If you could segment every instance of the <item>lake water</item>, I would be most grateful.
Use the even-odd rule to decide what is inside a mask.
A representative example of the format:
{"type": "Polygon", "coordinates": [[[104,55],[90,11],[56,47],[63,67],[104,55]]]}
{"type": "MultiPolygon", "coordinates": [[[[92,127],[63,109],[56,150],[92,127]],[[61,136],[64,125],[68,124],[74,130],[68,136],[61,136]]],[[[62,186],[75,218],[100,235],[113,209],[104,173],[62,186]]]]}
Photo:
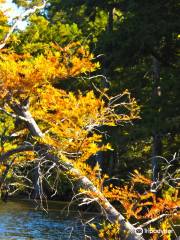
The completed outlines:
{"type": "MultiPolygon", "coordinates": [[[[90,227],[83,223],[81,221],[77,212],[72,212],[68,213],[62,209],[65,207],[65,203],[51,202],[49,205],[49,209],[47,214],[45,211],[36,211],[33,201],[25,201],[20,200],[16,201],[10,201],[6,203],[0,203],[0,239],[5,240],[29,240],[33,239],[40,240],[85,240],[85,235],[90,236],[92,240],[96,240],[99,239],[93,236],[95,234],[90,227]]],[[[87,214],[84,220],[89,221],[93,216],[87,214]]]]}

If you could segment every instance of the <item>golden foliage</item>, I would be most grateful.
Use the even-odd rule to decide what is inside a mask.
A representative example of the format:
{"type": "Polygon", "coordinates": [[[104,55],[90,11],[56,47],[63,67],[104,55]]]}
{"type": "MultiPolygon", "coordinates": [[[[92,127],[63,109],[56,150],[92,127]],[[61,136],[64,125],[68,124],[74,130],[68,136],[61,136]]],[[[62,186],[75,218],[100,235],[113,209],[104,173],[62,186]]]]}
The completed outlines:
{"type": "Polygon", "coordinates": [[[0,179],[6,169],[6,165],[5,167],[2,163],[0,166],[0,179]]]}
{"type": "Polygon", "coordinates": [[[93,55],[86,50],[78,43],[73,43],[64,48],[58,48],[59,51],[52,49],[47,50],[44,55],[39,55],[35,57],[28,54],[19,55],[15,53],[4,50],[0,53],[0,90],[0,95],[2,99],[10,95],[21,100],[28,96],[35,94],[37,90],[41,87],[54,82],[56,78],[60,79],[64,79],[77,76],[80,74],[94,71],[98,67],[97,63],[92,62],[93,55]],[[80,55],[82,51],[85,55],[80,55]]]}
{"type": "MultiPolygon", "coordinates": [[[[129,184],[122,187],[118,187],[111,184],[107,185],[104,180],[109,179],[109,176],[105,176],[97,177],[95,169],[88,169],[88,172],[92,171],[91,177],[93,176],[92,180],[94,184],[103,194],[109,201],[119,203],[122,208],[122,205],[127,219],[135,220],[142,223],[156,218],[160,217],[159,221],[155,221],[156,228],[152,227],[152,225],[145,227],[151,230],[157,230],[161,231],[161,240],[170,240],[172,235],[170,222],[177,214],[177,207],[180,206],[180,201],[178,197],[179,191],[178,189],[168,195],[167,193],[157,198],[155,194],[150,191],[151,180],[141,174],[136,170],[133,172],[131,180],[129,184]],[[144,190],[142,193],[142,186],[144,186],[144,190]],[[141,186],[141,188],[137,188],[137,185],[141,186]],[[161,215],[163,216],[162,221],[161,219],[161,215]],[[157,228],[159,225],[159,229],[157,228]]],[[[106,230],[112,227],[116,229],[114,225],[110,223],[109,225],[102,225],[100,230],[96,227],[98,232],[101,239],[111,239],[111,231],[106,230]]],[[[95,199],[98,198],[97,193],[81,189],[81,193],[84,193],[90,197],[95,199]]],[[[150,238],[154,240],[159,238],[160,235],[152,232],[150,238]]],[[[113,235],[114,239],[116,239],[116,235],[113,235]]],[[[116,232],[117,234],[120,232],[116,232]]]]}
{"type": "Polygon", "coordinates": [[[108,223],[104,222],[101,226],[101,229],[99,229],[98,234],[99,238],[102,239],[115,240],[119,240],[120,238],[120,224],[117,220],[115,223],[108,223]]]}
{"type": "MultiPolygon", "coordinates": [[[[20,130],[15,122],[10,132],[11,135],[14,131],[16,135],[20,133],[20,137],[13,141],[4,144],[1,153],[5,152],[21,144],[28,141],[32,144],[41,143],[51,146],[51,150],[57,154],[61,160],[72,163],[83,175],[87,176],[101,192],[104,188],[104,182],[109,177],[105,175],[101,176],[101,170],[97,164],[93,169],[85,163],[90,157],[100,151],[112,150],[109,144],[104,145],[99,144],[102,140],[102,133],[97,130],[102,125],[112,126],[138,118],[139,110],[135,99],[131,98],[130,93],[126,90],[120,95],[113,97],[109,97],[105,91],[90,91],[84,94],[80,91],[76,94],[59,89],[54,86],[57,81],[78,76],[96,70],[100,65],[93,62],[93,55],[89,53],[88,49],[82,46],[78,43],[72,43],[63,48],[56,45],[50,47],[42,54],[35,56],[28,54],[19,55],[12,51],[4,50],[0,51],[0,106],[10,115],[17,114],[12,106],[19,106],[24,107],[29,102],[28,109],[37,123],[43,133],[43,138],[39,138],[31,135],[28,131],[26,122],[20,125],[20,130]]],[[[14,164],[21,165],[34,160],[36,156],[33,154],[24,152],[23,154],[17,154],[14,164]]]]}
{"type": "MultiPolygon", "coordinates": [[[[95,154],[99,151],[104,151],[112,148],[109,144],[99,147],[97,142],[101,142],[102,136],[93,130],[100,126],[116,124],[116,122],[130,121],[133,117],[137,117],[137,114],[133,116],[121,115],[119,116],[115,111],[111,111],[109,107],[107,107],[105,101],[96,97],[93,91],[89,91],[85,96],[80,91],[77,97],[71,92],[67,93],[64,91],[55,89],[51,86],[47,86],[38,90],[35,99],[32,99],[32,103],[31,111],[35,119],[41,121],[42,127],[47,134],[45,136],[46,143],[53,145],[54,147],[62,152],[77,153],[79,157],[78,158],[81,162],[87,160],[90,156],[95,154]],[[36,100],[38,97],[39,101],[36,100]]],[[[134,106],[132,102],[132,110],[134,106]]],[[[131,105],[131,102],[127,103],[131,105]]]]}
{"type": "MultiPolygon", "coordinates": [[[[56,45],[50,47],[42,54],[35,56],[28,54],[24,54],[20,55],[8,50],[2,50],[0,54],[0,105],[8,112],[14,114],[11,105],[18,104],[23,106],[28,99],[30,103],[30,111],[44,133],[44,139],[40,139],[34,138],[35,141],[40,141],[50,145],[59,152],[60,156],[69,161],[76,160],[76,164],[80,165],[88,159],[91,155],[95,155],[99,151],[111,150],[109,143],[100,147],[98,143],[102,141],[102,135],[95,130],[102,125],[112,126],[138,118],[139,110],[135,99],[131,98],[130,93],[126,90],[122,94],[115,97],[110,97],[104,92],[99,92],[95,95],[93,91],[84,94],[80,92],[76,94],[59,89],[53,86],[58,81],[73,77],[93,71],[99,67],[98,63],[92,63],[93,55],[89,53],[88,49],[80,45],[77,41],[63,48],[56,45]],[[122,109],[122,113],[119,113],[119,108],[122,109]],[[123,97],[123,103],[120,102],[123,97]]],[[[21,134],[20,143],[25,135],[21,134]]],[[[22,126],[25,130],[27,125],[22,126]]],[[[22,128],[20,131],[24,131],[22,128]]]]}

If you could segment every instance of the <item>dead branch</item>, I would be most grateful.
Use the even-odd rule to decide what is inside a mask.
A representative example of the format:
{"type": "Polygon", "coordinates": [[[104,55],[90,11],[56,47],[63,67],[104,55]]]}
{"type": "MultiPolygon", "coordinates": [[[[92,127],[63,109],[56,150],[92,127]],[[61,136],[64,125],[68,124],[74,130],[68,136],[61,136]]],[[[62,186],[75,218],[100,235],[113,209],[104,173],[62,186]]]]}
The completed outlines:
{"type": "Polygon", "coordinates": [[[0,155],[0,162],[3,163],[10,157],[15,154],[18,153],[24,152],[27,151],[33,151],[34,149],[32,145],[23,145],[14,149],[12,149],[0,155]]]}
{"type": "Polygon", "coordinates": [[[21,116],[15,114],[7,111],[4,109],[0,107],[0,111],[13,118],[22,120],[23,121],[27,122],[28,120],[25,118],[21,116]]]}
{"type": "MultiPolygon", "coordinates": [[[[121,232],[125,239],[130,240],[143,240],[143,238],[142,237],[137,235],[134,226],[125,219],[121,213],[116,210],[104,196],[93,184],[87,177],[82,175],[79,170],[75,168],[72,164],[73,163],[65,162],[60,159],[55,155],[48,152],[49,149],[50,151],[50,146],[42,145],[42,144],[38,146],[39,150],[36,147],[36,153],[38,150],[38,153],[39,157],[43,157],[43,158],[48,160],[48,159],[57,163],[59,169],[66,174],[68,174],[73,177],[76,181],[78,188],[82,188],[86,191],[90,191],[94,193],[97,197],[96,202],[100,205],[103,210],[104,216],[108,218],[111,222],[115,222],[118,220],[120,224],[121,228],[121,232]],[[127,235],[128,232],[128,237],[127,235]]],[[[13,105],[13,109],[15,113],[16,114],[22,116],[28,119],[27,127],[29,130],[32,136],[36,136],[40,138],[43,138],[43,134],[40,129],[36,122],[29,111],[22,106],[18,105],[14,106],[13,105]]],[[[31,148],[32,151],[32,146],[29,146],[25,149],[27,149],[31,148]]],[[[15,152],[9,152],[11,153],[5,155],[11,155],[15,152]]],[[[39,175],[40,179],[42,177],[41,172],[39,175]]],[[[40,165],[36,166],[40,168],[40,165]]]]}
{"type": "Polygon", "coordinates": [[[163,214],[159,216],[144,223],[138,226],[138,227],[143,228],[161,219],[171,215],[172,214],[163,214]]]}

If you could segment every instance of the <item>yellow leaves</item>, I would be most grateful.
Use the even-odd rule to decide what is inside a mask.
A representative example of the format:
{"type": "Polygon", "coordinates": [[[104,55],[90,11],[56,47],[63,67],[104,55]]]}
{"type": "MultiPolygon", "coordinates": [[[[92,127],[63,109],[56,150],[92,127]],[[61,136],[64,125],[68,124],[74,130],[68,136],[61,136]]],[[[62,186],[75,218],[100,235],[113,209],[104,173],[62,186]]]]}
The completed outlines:
{"type": "Polygon", "coordinates": [[[0,154],[1,154],[8,151],[13,149],[17,147],[18,146],[14,143],[5,142],[1,148],[0,146],[0,154]]]}
{"type": "Polygon", "coordinates": [[[144,185],[145,189],[150,189],[150,185],[151,181],[141,174],[135,169],[135,173],[132,175],[131,182],[123,187],[113,186],[113,184],[107,185],[101,187],[101,191],[106,198],[110,201],[115,201],[120,203],[124,207],[125,213],[127,219],[133,218],[137,220],[148,219],[156,218],[161,214],[165,213],[172,214],[175,210],[180,204],[180,202],[177,197],[178,194],[176,190],[173,195],[171,192],[171,198],[170,196],[157,199],[155,195],[150,190],[146,190],[139,192],[136,190],[136,186],[140,184],[144,185]]]}
{"type": "MultiPolygon", "coordinates": [[[[105,174],[102,174],[102,171],[98,163],[93,167],[92,167],[85,163],[84,162],[76,161],[77,162],[73,162],[73,164],[82,174],[82,176],[87,176],[97,189],[103,192],[104,186],[103,186],[106,179],[110,177],[109,176],[105,174]]],[[[98,197],[96,194],[97,193],[91,192],[89,189],[88,191],[86,190],[81,189],[81,192],[86,194],[93,198],[98,197]]]]}
{"type": "Polygon", "coordinates": [[[88,51],[89,50],[84,50],[84,55],[80,54],[83,50],[83,46],[75,43],[67,45],[64,49],[58,47],[59,53],[52,49],[47,50],[44,55],[40,55],[35,57],[28,55],[18,55],[12,52],[9,53],[4,51],[0,52],[0,80],[1,78],[0,87],[0,96],[5,97],[9,92],[14,97],[20,99],[24,97],[24,95],[32,95],[37,93],[38,89],[47,84],[53,82],[55,78],[60,79],[64,79],[76,76],[86,72],[91,72],[96,69],[96,65],[91,61],[92,57],[88,51]]]}
{"type": "Polygon", "coordinates": [[[94,230],[98,231],[98,230],[95,224],[93,223],[90,224],[90,225],[94,230]]]}
{"type": "MultiPolygon", "coordinates": [[[[140,174],[136,169],[135,172],[132,176],[130,184],[123,187],[112,186],[112,184],[104,186],[102,191],[104,196],[111,201],[115,201],[120,203],[124,207],[126,218],[128,219],[132,218],[138,220],[151,219],[155,218],[155,219],[163,214],[167,214],[166,220],[174,216],[175,216],[177,207],[180,205],[180,201],[177,197],[179,193],[176,191],[172,192],[172,190],[170,195],[166,196],[166,194],[161,197],[162,198],[157,198],[155,194],[150,191],[150,180],[144,176],[140,174]],[[144,191],[139,192],[136,187],[136,186],[142,183],[144,187],[144,191]]],[[[164,231],[168,229],[168,221],[162,226],[160,226],[160,229],[164,229],[164,231]]],[[[163,239],[171,239],[166,237],[168,236],[163,235],[163,239]]]]}
{"type": "Polygon", "coordinates": [[[170,230],[172,230],[171,226],[168,219],[165,219],[165,220],[161,222],[160,226],[162,231],[163,234],[164,232],[163,236],[163,240],[171,240],[171,231],[167,231],[170,230]]]}
{"type": "Polygon", "coordinates": [[[71,92],[67,93],[64,91],[56,89],[50,85],[46,85],[37,91],[38,102],[36,101],[36,97],[31,98],[32,102],[32,105],[30,109],[35,119],[40,120],[42,125],[42,129],[46,132],[48,132],[48,136],[49,138],[48,142],[55,147],[61,150],[68,151],[69,153],[74,152],[80,151],[82,153],[78,160],[82,161],[86,161],[90,156],[95,154],[99,151],[113,150],[109,144],[101,146],[99,146],[98,142],[101,142],[101,136],[93,132],[98,126],[111,124],[113,120],[109,119],[108,121],[108,115],[106,112],[106,107],[104,101],[96,98],[93,90],[84,95],[80,92],[77,96],[71,92]],[[91,131],[91,136],[88,135],[91,131]]]}
{"type": "MultiPolygon", "coordinates": [[[[5,12],[0,11],[0,23],[6,22],[7,20],[7,16],[4,14],[5,12]]],[[[2,26],[0,24],[0,29],[2,29],[2,26]]]]}
{"type": "Polygon", "coordinates": [[[131,216],[136,216],[137,220],[139,218],[137,214],[141,211],[142,207],[141,207],[137,209],[135,206],[135,204],[139,198],[138,192],[132,191],[126,186],[122,187],[113,186],[111,183],[109,186],[104,187],[103,192],[104,196],[110,200],[111,201],[116,201],[120,203],[124,208],[126,211],[126,216],[128,220],[131,216]]]}
{"type": "Polygon", "coordinates": [[[23,165],[27,164],[27,163],[35,160],[35,156],[36,157],[34,152],[32,151],[33,152],[26,151],[28,152],[24,152],[16,156],[16,157],[13,163],[15,165],[23,165]]]}
{"type": "Polygon", "coordinates": [[[113,148],[112,147],[109,143],[105,145],[104,148],[105,150],[109,150],[113,151],[113,148]]]}
{"type": "Polygon", "coordinates": [[[169,187],[168,190],[167,190],[163,192],[163,196],[167,201],[168,199],[168,201],[173,199],[175,201],[179,200],[178,199],[179,188],[178,190],[178,188],[176,189],[172,187],[169,187]]]}
{"type": "Polygon", "coordinates": [[[96,62],[96,64],[92,62],[93,56],[94,55],[90,54],[87,46],[83,46],[78,42],[73,42],[66,46],[67,47],[62,48],[56,45],[52,44],[54,48],[60,51],[61,53],[60,57],[61,63],[65,66],[64,70],[64,74],[65,74],[64,78],[70,77],[74,77],[80,74],[88,72],[92,72],[98,68],[98,64],[96,62]]]}
{"type": "MultiPolygon", "coordinates": [[[[34,138],[29,141],[39,142],[42,144],[50,145],[50,149],[58,154],[61,160],[72,164],[82,176],[87,176],[98,190],[104,194],[96,195],[99,193],[81,189],[81,192],[93,198],[97,197],[99,201],[103,200],[104,196],[113,201],[118,201],[127,209],[127,217],[134,215],[138,218],[143,206],[136,206],[135,204],[138,198],[140,198],[139,194],[126,186],[122,188],[111,185],[106,187],[106,180],[110,177],[103,175],[99,165],[97,165],[93,168],[85,163],[91,156],[96,154],[100,151],[112,150],[110,144],[103,145],[99,144],[102,140],[102,134],[99,130],[99,126],[115,126],[120,123],[130,121],[138,116],[139,109],[135,100],[130,98],[130,93],[126,90],[121,94],[114,97],[109,97],[106,91],[98,91],[99,97],[92,91],[83,94],[80,90],[78,94],[61,90],[54,87],[56,80],[69,78],[77,76],[82,73],[94,71],[99,65],[92,63],[93,55],[91,55],[86,47],[82,47],[79,43],[73,43],[63,48],[54,45],[54,49],[47,49],[44,55],[39,55],[35,57],[28,55],[18,55],[14,53],[0,52],[0,96],[4,101],[22,103],[28,96],[30,100],[30,111],[44,134],[43,139],[34,138]]],[[[17,158],[15,164],[21,164],[21,161],[33,160],[34,156],[26,153],[17,158]]],[[[101,237],[106,234],[110,239],[116,236],[116,232],[111,231],[111,226],[108,226],[107,231],[100,233],[101,237]]],[[[136,172],[134,183],[143,181],[148,182],[145,178],[136,172]]],[[[73,170],[68,173],[73,175],[73,170]]],[[[106,207],[107,203],[103,205],[106,207]]]]}
{"type": "Polygon", "coordinates": [[[151,240],[156,240],[160,239],[165,240],[171,240],[175,238],[171,238],[171,234],[172,234],[174,230],[172,230],[172,227],[170,223],[169,219],[167,219],[165,218],[164,220],[160,222],[159,227],[159,229],[155,228],[151,226],[150,226],[149,230],[152,234],[150,235],[152,235],[151,240]]]}
{"type": "MultiPolygon", "coordinates": [[[[7,8],[6,9],[4,3],[7,1],[3,0],[0,0],[0,30],[3,30],[3,26],[5,22],[6,23],[8,19],[6,15],[7,11],[8,11],[7,8]]],[[[1,38],[0,41],[1,43],[1,38]]]]}
{"type": "Polygon", "coordinates": [[[173,198],[169,200],[164,198],[158,198],[153,204],[151,208],[145,216],[147,218],[152,218],[156,217],[165,212],[166,213],[170,214],[173,213],[173,212],[177,207],[178,206],[180,205],[180,200],[173,200],[173,198]]]}
{"type": "Polygon", "coordinates": [[[99,238],[105,240],[103,239],[114,240],[118,240],[120,239],[120,235],[121,227],[119,222],[117,221],[114,223],[103,222],[101,225],[101,229],[98,230],[99,233],[98,234],[99,238]]]}
{"type": "Polygon", "coordinates": [[[134,173],[130,175],[132,175],[132,179],[133,183],[140,183],[150,185],[152,182],[153,181],[140,174],[138,170],[134,170],[134,173]]]}
{"type": "Polygon", "coordinates": [[[0,167],[0,177],[1,177],[6,169],[6,166],[5,166],[1,164],[0,167]]]}
{"type": "Polygon", "coordinates": [[[90,143],[89,148],[90,153],[93,154],[97,153],[99,148],[98,149],[98,145],[93,142],[94,143],[90,143]]]}
{"type": "Polygon", "coordinates": [[[101,169],[99,164],[98,161],[93,169],[93,171],[94,171],[98,173],[102,170],[101,169]]]}
{"type": "Polygon", "coordinates": [[[85,71],[91,71],[97,67],[92,62],[93,55],[89,53],[88,48],[80,45],[80,43],[72,43],[63,48],[53,44],[53,49],[47,49],[44,54],[34,57],[28,54],[24,55],[18,55],[13,52],[9,53],[4,49],[0,54],[0,97],[5,100],[18,102],[20,105],[29,95],[30,103],[30,111],[44,133],[44,143],[48,144],[60,151],[65,152],[70,156],[76,156],[75,161],[84,162],[99,151],[113,150],[109,144],[103,146],[97,143],[102,141],[102,135],[94,132],[101,126],[105,125],[110,126],[114,126],[119,123],[125,121],[129,121],[136,117],[133,108],[136,104],[134,99],[130,100],[130,95],[127,90],[121,95],[112,98],[107,96],[105,90],[98,99],[92,90],[85,94],[80,92],[76,94],[57,89],[53,85],[57,79],[64,79],[68,77],[76,76],[85,71]],[[124,101],[121,107],[125,107],[126,114],[119,114],[117,110],[119,105],[118,99],[127,97],[127,105],[124,101]]]}

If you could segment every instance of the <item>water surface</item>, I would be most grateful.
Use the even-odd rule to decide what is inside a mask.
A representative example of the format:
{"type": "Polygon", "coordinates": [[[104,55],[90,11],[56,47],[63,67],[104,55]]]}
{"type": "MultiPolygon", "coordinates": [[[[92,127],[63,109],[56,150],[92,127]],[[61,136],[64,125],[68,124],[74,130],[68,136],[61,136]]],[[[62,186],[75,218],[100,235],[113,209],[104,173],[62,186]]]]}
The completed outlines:
{"type": "MultiPolygon", "coordinates": [[[[64,211],[65,204],[63,203],[52,202],[49,204],[49,208],[48,212],[35,210],[35,204],[31,201],[17,200],[15,201],[10,201],[6,203],[0,203],[0,239],[5,240],[29,240],[33,239],[40,240],[84,240],[85,235],[91,236],[91,240],[96,240],[97,238],[93,236],[95,234],[87,225],[82,223],[77,212],[71,212],[67,215],[67,211],[64,211]]],[[[87,214],[85,218],[87,221],[93,217],[87,214]]]]}

